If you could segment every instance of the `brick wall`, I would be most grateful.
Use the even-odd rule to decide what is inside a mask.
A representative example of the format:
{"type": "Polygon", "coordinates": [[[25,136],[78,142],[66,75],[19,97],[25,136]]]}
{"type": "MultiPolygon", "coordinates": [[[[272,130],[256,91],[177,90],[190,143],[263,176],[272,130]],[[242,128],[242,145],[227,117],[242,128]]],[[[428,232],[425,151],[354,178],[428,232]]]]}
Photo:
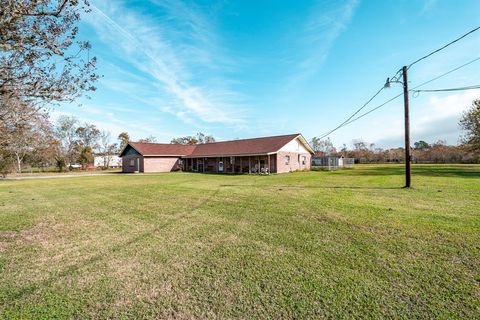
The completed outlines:
{"type": "Polygon", "coordinates": [[[143,160],[143,172],[168,172],[180,169],[179,161],[179,157],[145,157],[143,160]]]}
{"type": "Polygon", "coordinates": [[[311,153],[306,153],[288,152],[282,151],[277,153],[277,173],[283,173],[298,170],[310,170],[311,166],[311,153]],[[289,163],[287,165],[285,159],[286,155],[290,157],[289,163]],[[305,157],[305,164],[302,163],[302,157],[305,157]],[[300,160],[299,158],[300,155],[300,160]]]}

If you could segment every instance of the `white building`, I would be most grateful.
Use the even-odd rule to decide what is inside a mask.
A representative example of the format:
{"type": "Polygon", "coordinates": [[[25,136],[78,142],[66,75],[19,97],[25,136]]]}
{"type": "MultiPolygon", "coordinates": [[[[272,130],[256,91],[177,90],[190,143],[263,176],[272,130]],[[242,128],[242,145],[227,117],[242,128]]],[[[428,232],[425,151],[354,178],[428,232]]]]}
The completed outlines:
{"type": "Polygon", "coordinates": [[[95,156],[94,159],[94,166],[97,167],[106,167],[108,162],[108,167],[113,168],[122,167],[122,159],[117,155],[107,155],[103,156],[95,156]]]}

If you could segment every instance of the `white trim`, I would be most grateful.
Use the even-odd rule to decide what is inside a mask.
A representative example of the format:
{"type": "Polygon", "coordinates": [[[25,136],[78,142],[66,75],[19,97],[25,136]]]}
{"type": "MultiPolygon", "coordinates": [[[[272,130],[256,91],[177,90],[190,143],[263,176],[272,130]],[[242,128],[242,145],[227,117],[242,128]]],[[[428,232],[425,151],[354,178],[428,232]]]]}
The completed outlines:
{"type": "MultiPolygon", "coordinates": [[[[295,138],[289,141],[290,142],[296,139],[299,139],[300,141],[307,150],[308,151],[312,154],[314,154],[314,152],[312,148],[310,146],[306,140],[303,136],[302,134],[298,134],[295,138]]],[[[283,147],[283,146],[281,147],[276,153],[280,152],[283,147]]]]}

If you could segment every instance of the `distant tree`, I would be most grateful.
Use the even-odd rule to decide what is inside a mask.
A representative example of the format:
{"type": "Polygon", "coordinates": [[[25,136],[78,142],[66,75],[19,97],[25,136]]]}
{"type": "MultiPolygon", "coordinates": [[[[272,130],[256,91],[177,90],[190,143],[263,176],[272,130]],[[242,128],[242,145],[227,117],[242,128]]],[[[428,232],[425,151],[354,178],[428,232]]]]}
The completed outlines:
{"type": "Polygon", "coordinates": [[[211,143],[215,142],[215,138],[213,136],[204,134],[205,133],[200,132],[198,134],[197,132],[196,138],[198,142],[196,143],[201,144],[211,143]]]}
{"type": "Polygon", "coordinates": [[[354,148],[354,150],[361,151],[363,151],[368,150],[367,145],[367,143],[360,139],[357,139],[352,141],[352,144],[354,148]]]}
{"type": "Polygon", "coordinates": [[[478,100],[473,101],[471,108],[465,111],[460,121],[460,126],[465,132],[463,139],[463,143],[473,152],[478,156],[480,155],[480,99],[476,99],[478,100]]]}
{"type": "Polygon", "coordinates": [[[89,148],[93,152],[98,149],[101,132],[96,126],[92,124],[85,123],[79,127],[75,130],[76,138],[76,144],[81,148],[89,148]]]}
{"type": "Polygon", "coordinates": [[[76,40],[78,32],[77,24],[80,18],[80,12],[88,10],[88,1],[76,0],[41,0],[29,1],[5,0],[1,2],[0,19],[0,96],[19,99],[29,104],[38,106],[47,103],[63,101],[72,101],[85,91],[95,90],[93,83],[99,78],[95,73],[96,57],[89,57],[88,52],[91,46],[88,42],[76,40]]]}
{"type": "Polygon", "coordinates": [[[127,132],[123,132],[119,134],[117,139],[119,140],[119,149],[120,151],[124,149],[125,146],[129,143],[130,139],[129,134],[127,132]]]}
{"type": "Polygon", "coordinates": [[[194,136],[188,136],[173,138],[170,143],[175,144],[190,145],[201,144],[212,143],[216,141],[214,137],[210,135],[207,135],[203,133],[199,132],[194,136]]]}
{"type": "MultiPolygon", "coordinates": [[[[8,115],[8,121],[0,121],[0,148],[2,151],[3,159],[9,159],[14,158],[16,166],[16,171],[20,173],[22,170],[22,165],[26,157],[31,156],[42,147],[43,138],[46,132],[50,131],[50,124],[46,113],[41,111],[35,110],[35,108],[21,100],[15,99],[10,99],[9,103],[15,103],[16,112],[8,115]]],[[[1,166],[6,170],[7,167],[11,168],[11,166],[1,166]]]]}
{"type": "Polygon", "coordinates": [[[428,143],[422,140],[415,142],[414,145],[414,149],[417,150],[422,150],[427,149],[431,146],[428,143]]]}
{"type": "Polygon", "coordinates": [[[78,127],[79,123],[78,119],[72,116],[60,116],[55,127],[55,134],[59,141],[58,147],[57,148],[56,163],[60,171],[72,164],[78,156],[78,151],[76,137],[77,139],[76,131],[78,127]]]}
{"type": "Polygon", "coordinates": [[[13,170],[14,166],[14,158],[12,154],[13,153],[8,152],[6,149],[0,148],[0,176],[5,177],[13,170]]]}
{"type": "Polygon", "coordinates": [[[113,154],[117,153],[117,144],[115,143],[111,143],[111,136],[109,132],[107,131],[102,131],[100,134],[99,154],[103,157],[103,166],[104,168],[108,168],[113,154]]]}
{"type": "Polygon", "coordinates": [[[79,152],[78,162],[82,165],[85,166],[87,166],[93,163],[94,161],[94,156],[92,148],[88,146],[84,146],[86,147],[80,147],[79,152]]]}
{"type": "Polygon", "coordinates": [[[48,118],[44,115],[36,114],[35,117],[30,118],[29,121],[24,123],[20,126],[15,128],[11,133],[11,141],[9,144],[8,148],[14,155],[16,163],[16,169],[18,173],[22,173],[22,165],[26,157],[31,156],[37,151],[43,148],[42,144],[45,142],[44,136],[44,132],[49,130],[48,118]]]}
{"type": "Polygon", "coordinates": [[[196,137],[194,136],[184,136],[186,137],[181,137],[173,138],[170,143],[173,144],[192,145],[198,144],[198,141],[196,137]]]}
{"type": "Polygon", "coordinates": [[[336,151],[333,145],[333,144],[329,138],[323,140],[317,137],[313,137],[311,141],[310,140],[310,144],[313,150],[317,153],[321,153],[327,156],[336,151]]]}
{"type": "Polygon", "coordinates": [[[138,140],[138,142],[147,143],[155,143],[157,142],[157,138],[153,136],[148,136],[148,137],[138,140]]]}

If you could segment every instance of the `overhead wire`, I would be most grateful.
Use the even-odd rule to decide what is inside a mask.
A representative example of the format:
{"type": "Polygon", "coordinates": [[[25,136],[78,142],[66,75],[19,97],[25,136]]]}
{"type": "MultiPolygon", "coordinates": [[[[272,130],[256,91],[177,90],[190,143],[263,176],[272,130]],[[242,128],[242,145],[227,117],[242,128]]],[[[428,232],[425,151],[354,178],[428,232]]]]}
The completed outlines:
{"type": "Polygon", "coordinates": [[[410,91],[414,92],[443,92],[460,91],[471,90],[480,88],[480,85],[474,85],[470,86],[461,87],[453,88],[435,89],[413,90],[410,91]]]}
{"type": "Polygon", "coordinates": [[[372,97],[359,108],[349,117],[343,122],[335,128],[330,131],[322,136],[327,136],[343,126],[356,115],[362,110],[384,89],[384,86],[382,86],[372,97]]]}
{"type": "Polygon", "coordinates": [[[480,30],[480,26],[479,26],[475,28],[466,33],[452,41],[439,48],[420,58],[409,64],[407,68],[409,68],[415,64],[443,50],[449,46],[457,42],[471,34],[479,30],[480,30]]]}
{"type": "MultiPolygon", "coordinates": [[[[357,117],[353,118],[356,114],[364,108],[367,104],[364,105],[351,116],[341,124],[335,128],[324,134],[319,137],[320,140],[328,136],[332,133],[343,127],[356,121],[377,110],[391,102],[397,99],[404,94],[402,92],[379,105],[372,109],[364,113],[357,117]]],[[[414,90],[439,79],[449,74],[480,60],[480,57],[477,57],[459,66],[431,79],[420,84],[416,86],[408,91],[418,91],[414,90]]],[[[398,73],[390,79],[393,79],[398,73]]],[[[381,90],[374,96],[378,95],[381,90]]],[[[369,101],[373,100],[373,97],[369,101]]]]}

